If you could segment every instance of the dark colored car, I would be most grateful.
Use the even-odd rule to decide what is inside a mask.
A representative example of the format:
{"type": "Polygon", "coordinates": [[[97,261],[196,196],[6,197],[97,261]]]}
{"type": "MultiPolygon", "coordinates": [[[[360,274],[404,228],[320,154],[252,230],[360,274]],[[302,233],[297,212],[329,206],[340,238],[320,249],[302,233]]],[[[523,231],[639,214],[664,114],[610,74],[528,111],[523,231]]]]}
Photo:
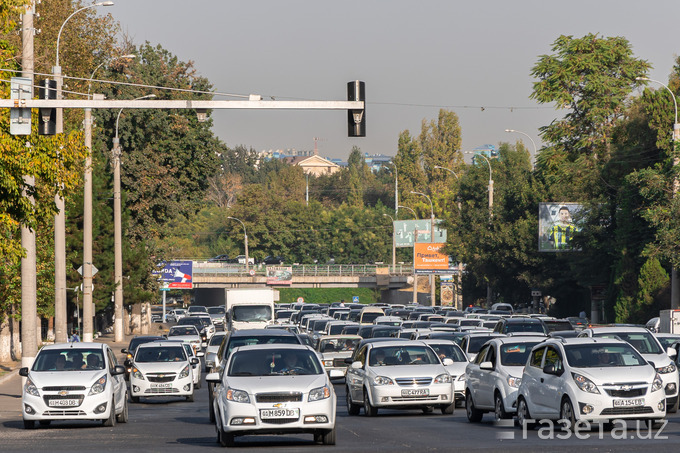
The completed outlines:
{"type": "Polygon", "coordinates": [[[203,342],[207,342],[207,336],[206,327],[212,323],[208,318],[204,318],[196,316],[187,316],[180,319],[177,323],[177,325],[190,325],[195,326],[201,336],[203,342]]]}
{"type": "Polygon", "coordinates": [[[544,325],[549,333],[557,331],[575,330],[571,322],[565,319],[539,319],[544,325]]]}
{"type": "Polygon", "coordinates": [[[549,334],[541,319],[531,318],[505,318],[498,321],[494,330],[495,333],[501,333],[503,334],[525,332],[532,333],[540,333],[545,335],[549,334]]]}
{"type": "Polygon", "coordinates": [[[126,357],[124,361],[125,371],[125,379],[128,380],[132,365],[132,359],[138,346],[141,344],[152,342],[154,341],[165,340],[165,338],[161,336],[136,336],[131,339],[127,349],[121,349],[121,352],[126,354],[126,357]]]}
{"type": "Polygon", "coordinates": [[[267,256],[263,259],[262,264],[269,265],[280,265],[284,263],[285,259],[281,256],[274,256],[271,255],[267,256]]]}

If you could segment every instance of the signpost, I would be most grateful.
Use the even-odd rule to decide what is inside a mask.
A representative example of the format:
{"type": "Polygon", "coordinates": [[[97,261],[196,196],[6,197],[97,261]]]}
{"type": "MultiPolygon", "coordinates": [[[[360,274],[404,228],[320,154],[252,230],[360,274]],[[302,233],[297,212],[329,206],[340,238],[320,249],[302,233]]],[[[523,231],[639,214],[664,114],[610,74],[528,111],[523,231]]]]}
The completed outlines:
{"type": "Polygon", "coordinates": [[[435,220],[435,227],[434,241],[431,237],[432,220],[428,219],[426,220],[411,220],[395,221],[394,225],[395,243],[396,247],[413,247],[415,242],[424,242],[445,243],[447,239],[447,230],[438,226],[441,220],[435,220]],[[417,241],[414,233],[417,231],[418,236],[417,241]]]}

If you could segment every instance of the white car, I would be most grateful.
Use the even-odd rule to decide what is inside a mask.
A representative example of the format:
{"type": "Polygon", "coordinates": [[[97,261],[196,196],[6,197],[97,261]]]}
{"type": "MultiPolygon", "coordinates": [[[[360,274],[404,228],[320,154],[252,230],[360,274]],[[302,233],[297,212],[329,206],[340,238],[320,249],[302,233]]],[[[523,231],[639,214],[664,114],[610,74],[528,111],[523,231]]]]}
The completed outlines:
{"type": "Polygon", "coordinates": [[[664,391],[666,395],[666,401],[667,411],[671,413],[677,412],[679,401],[678,395],[679,383],[679,373],[677,367],[669,355],[674,359],[678,353],[672,348],[664,349],[659,342],[650,331],[642,327],[636,327],[617,326],[613,327],[599,327],[584,329],[578,336],[613,338],[619,338],[631,344],[647,361],[654,364],[664,383],[664,391]]]}
{"type": "Polygon", "coordinates": [[[487,331],[479,332],[473,330],[464,337],[460,344],[460,346],[470,361],[474,361],[478,352],[485,343],[493,338],[502,337],[506,335],[487,331]]]}
{"type": "Polygon", "coordinates": [[[468,364],[466,370],[467,380],[465,394],[467,417],[470,422],[480,422],[485,412],[493,411],[496,420],[510,418],[516,411],[517,393],[520,385],[524,367],[532,348],[542,342],[545,338],[513,336],[505,338],[495,338],[487,342],[482,348],[474,361],[468,364]]]}
{"type": "Polygon", "coordinates": [[[21,368],[19,374],[26,378],[22,391],[22,413],[24,428],[29,429],[34,427],[37,420],[42,425],[47,425],[56,420],[101,420],[105,426],[114,426],[116,421],[123,423],[128,422],[128,405],[127,390],[124,378],[125,368],[118,364],[114,354],[106,344],[82,342],[47,345],[40,349],[31,368],[21,368]]]}
{"type": "Polygon", "coordinates": [[[352,356],[354,350],[362,338],[356,335],[332,335],[320,337],[317,349],[322,358],[322,362],[326,371],[331,379],[341,378],[345,378],[347,367],[346,359],[352,356]]]}
{"type": "Polygon", "coordinates": [[[183,325],[179,326],[174,326],[169,329],[167,336],[168,340],[180,340],[189,343],[193,347],[195,351],[201,351],[203,345],[201,336],[195,326],[187,325],[183,325]]]}
{"type": "Polygon", "coordinates": [[[454,386],[454,395],[456,403],[465,402],[466,368],[469,363],[465,354],[456,343],[450,340],[442,339],[425,339],[419,340],[432,348],[442,361],[448,358],[454,363],[444,366],[451,376],[454,386]]]}
{"type": "Polygon", "coordinates": [[[316,443],[335,445],[336,398],[333,387],[315,351],[306,346],[281,344],[259,345],[236,347],[230,355],[223,375],[211,373],[206,376],[206,381],[215,385],[215,396],[213,402],[218,442],[223,446],[233,446],[235,436],[259,434],[313,433],[316,443]]]}
{"type": "Polygon", "coordinates": [[[175,341],[183,346],[188,357],[191,362],[191,358],[197,358],[200,363],[192,363],[192,369],[194,389],[201,389],[201,374],[200,358],[205,356],[204,352],[196,352],[190,344],[188,343],[176,340],[165,340],[168,341],[175,341]]]}
{"type": "Polygon", "coordinates": [[[362,405],[366,416],[376,416],[380,408],[403,409],[421,409],[425,413],[431,413],[436,406],[444,414],[452,414],[455,406],[452,377],[444,367],[454,363],[449,359],[440,360],[431,347],[419,341],[395,341],[366,343],[353,357],[354,361],[347,370],[346,380],[347,386],[347,406],[349,415],[358,415],[362,405]]]}
{"type": "Polygon", "coordinates": [[[226,335],[227,334],[223,332],[219,332],[214,335],[208,343],[205,351],[204,362],[204,370],[209,373],[216,365],[217,357],[217,353],[226,335]]]}
{"type": "Polygon", "coordinates": [[[609,423],[614,419],[644,420],[652,424],[661,421],[666,415],[666,405],[662,379],[656,369],[647,362],[641,354],[628,343],[619,339],[601,338],[554,338],[541,343],[533,348],[524,369],[517,399],[517,415],[520,425],[531,429],[539,419],[567,420],[572,428],[578,420],[594,423],[609,423]]]}
{"type": "Polygon", "coordinates": [[[136,351],[130,376],[131,402],[139,403],[141,397],[176,396],[185,397],[189,402],[194,400],[193,365],[199,364],[199,359],[194,357],[189,358],[182,344],[175,341],[157,341],[159,342],[146,343],[139,346],[136,351]]]}

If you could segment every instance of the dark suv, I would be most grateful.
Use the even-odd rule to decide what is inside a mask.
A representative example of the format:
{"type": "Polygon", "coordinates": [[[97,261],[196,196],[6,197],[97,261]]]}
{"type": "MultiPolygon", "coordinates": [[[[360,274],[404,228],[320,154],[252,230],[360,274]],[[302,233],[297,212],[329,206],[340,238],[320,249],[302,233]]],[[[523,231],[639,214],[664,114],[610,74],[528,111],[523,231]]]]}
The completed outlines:
{"type": "Polygon", "coordinates": [[[493,331],[497,333],[507,334],[512,333],[536,333],[546,335],[548,334],[547,329],[540,319],[532,318],[504,318],[498,321],[493,331]]]}

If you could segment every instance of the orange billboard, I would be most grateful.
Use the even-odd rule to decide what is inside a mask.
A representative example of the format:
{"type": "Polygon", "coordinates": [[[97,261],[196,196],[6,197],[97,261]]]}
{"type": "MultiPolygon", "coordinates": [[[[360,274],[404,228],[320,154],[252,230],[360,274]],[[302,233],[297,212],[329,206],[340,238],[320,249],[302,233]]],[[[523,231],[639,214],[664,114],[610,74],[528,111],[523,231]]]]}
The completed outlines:
{"type": "Polygon", "coordinates": [[[444,248],[445,244],[439,243],[414,243],[414,269],[417,271],[432,271],[449,270],[449,256],[440,250],[444,248]]]}

